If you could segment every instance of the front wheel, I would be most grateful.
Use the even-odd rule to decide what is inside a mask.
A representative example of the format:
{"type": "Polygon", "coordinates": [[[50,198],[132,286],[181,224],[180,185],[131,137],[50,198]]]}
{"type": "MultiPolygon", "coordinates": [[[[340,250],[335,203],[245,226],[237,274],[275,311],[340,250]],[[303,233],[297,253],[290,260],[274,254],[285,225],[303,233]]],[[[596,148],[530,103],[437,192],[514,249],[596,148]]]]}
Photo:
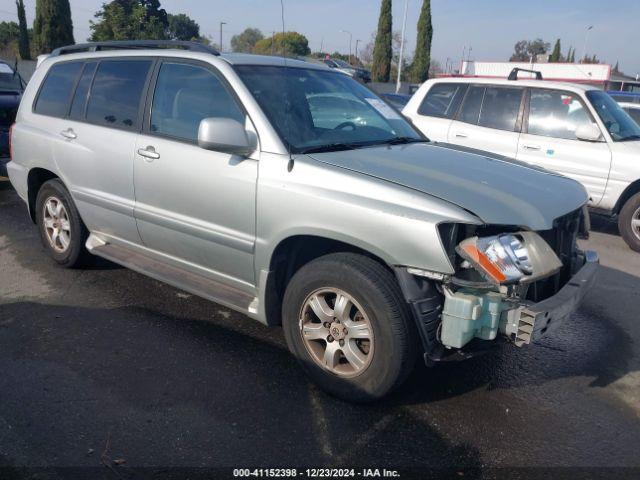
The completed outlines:
{"type": "Polygon", "coordinates": [[[325,391],[346,400],[362,402],[375,400],[387,394],[403,382],[415,364],[417,344],[414,326],[394,275],[379,263],[363,255],[347,253],[337,253],[321,257],[305,265],[294,275],[286,289],[283,308],[283,325],[286,340],[290,350],[310,377],[325,391]]]}
{"type": "Polygon", "coordinates": [[[628,200],[624,205],[620,213],[618,221],[619,230],[622,237],[629,247],[634,250],[640,252],[640,193],[637,193],[628,200]]]}

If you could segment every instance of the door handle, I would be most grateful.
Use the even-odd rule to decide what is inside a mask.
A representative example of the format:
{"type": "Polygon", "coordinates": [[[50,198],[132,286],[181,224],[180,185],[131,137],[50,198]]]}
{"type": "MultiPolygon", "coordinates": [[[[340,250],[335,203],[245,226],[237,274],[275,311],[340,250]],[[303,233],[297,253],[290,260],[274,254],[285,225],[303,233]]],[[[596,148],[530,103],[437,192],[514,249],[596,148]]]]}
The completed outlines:
{"type": "Polygon", "coordinates": [[[533,151],[537,151],[541,150],[541,147],[538,145],[525,145],[527,144],[523,145],[523,149],[526,150],[533,151]]]}
{"type": "Polygon", "coordinates": [[[147,159],[152,160],[158,159],[160,158],[160,154],[156,152],[155,148],[152,146],[147,146],[145,149],[141,148],[137,150],[137,153],[141,156],[147,159]]]}
{"type": "Polygon", "coordinates": [[[458,138],[468,138],[468,135],[464,133],[460,132],[456,132],[458,133],[455,133],[455,137],[458,138]]]}
{"type": "Polygon", "coordinates": [[[67,139],[76,139],[77,137],[77,135],[72,128],[68,128],[67,130],[63,130],[60,134],[61,135],[67,139]]]}

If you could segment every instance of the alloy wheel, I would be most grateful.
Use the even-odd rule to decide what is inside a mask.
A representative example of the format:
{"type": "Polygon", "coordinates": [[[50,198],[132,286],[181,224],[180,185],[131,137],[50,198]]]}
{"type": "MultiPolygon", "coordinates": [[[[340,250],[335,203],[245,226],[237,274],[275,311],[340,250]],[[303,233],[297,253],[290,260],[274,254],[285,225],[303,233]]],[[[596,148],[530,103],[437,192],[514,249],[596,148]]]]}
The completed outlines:
{"type": "Polygon", "coordinates": [[[52,196],[47,198],[44,204],[43,221],[45,231],[47,239],[51,247],[58,253],[63,253],[68,249],[71,242],[71,227],[67,210],[61,200],[56,197],[52,196]]]}

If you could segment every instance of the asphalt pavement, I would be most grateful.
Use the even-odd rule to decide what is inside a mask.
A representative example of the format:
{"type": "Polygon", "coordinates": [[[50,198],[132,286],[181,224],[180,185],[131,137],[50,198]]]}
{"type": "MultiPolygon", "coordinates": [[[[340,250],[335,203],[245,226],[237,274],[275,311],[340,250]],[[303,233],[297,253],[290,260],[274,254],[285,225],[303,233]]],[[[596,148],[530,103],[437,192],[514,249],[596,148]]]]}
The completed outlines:
{"type": "Polygon", "coordinates": [[[417,368],[407,384],[381,403],[364,406],[347,404],[321,393],[307,380],[286,349],[280,328],[269,329],[244,316],[103,260],[86,270],[64,270],[47,257],[25,207],[7,182],[0,179],[0,478],[29,476],[37,466],[65,475],[52,467],[77,467],[94,478],[134,478],[140,472],[152,472],[156,479],[178,466],[213,475],[214,468],[333,466],[447,470],[460,479],[513,468],[535,471],[563,472],[573,477],[584,468],[618,469],[597,471],[614,479],[640,474],[640,317],[640,255],[628,249],[611,223],[595,218],[592,238],[584,245],[599,252],[602,264],[597,285],[573,319],[536,344],[519,349],[506,344],[490,354],[461,363],[417,368]]]}

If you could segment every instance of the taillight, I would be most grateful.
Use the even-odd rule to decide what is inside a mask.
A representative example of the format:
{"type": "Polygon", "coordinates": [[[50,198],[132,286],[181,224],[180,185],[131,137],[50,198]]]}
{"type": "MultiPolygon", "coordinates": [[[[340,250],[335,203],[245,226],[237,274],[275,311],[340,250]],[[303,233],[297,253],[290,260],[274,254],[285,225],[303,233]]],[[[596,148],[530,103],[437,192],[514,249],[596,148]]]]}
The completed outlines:
{"type": "Polygon", "coordinates": [[[12,124],[9,130],[9,156],[12,161],[13,158],[13,144],[12,135],[15,124],[16,123],[12,124]]]}

